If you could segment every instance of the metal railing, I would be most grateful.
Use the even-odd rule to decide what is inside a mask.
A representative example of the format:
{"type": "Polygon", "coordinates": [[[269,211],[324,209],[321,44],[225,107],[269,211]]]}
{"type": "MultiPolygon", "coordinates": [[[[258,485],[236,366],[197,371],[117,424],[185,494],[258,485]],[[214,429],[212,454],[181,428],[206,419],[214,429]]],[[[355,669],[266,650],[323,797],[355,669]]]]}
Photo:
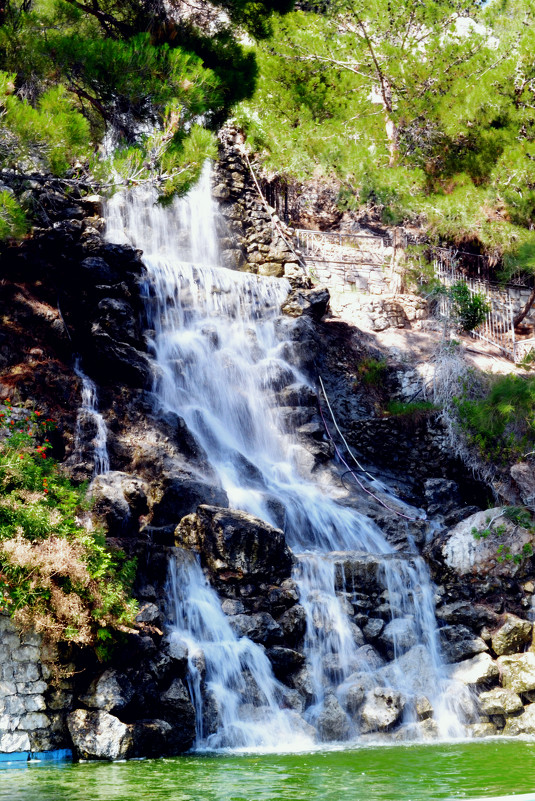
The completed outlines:
{"type": "MultiPolygon", "coordinates": [[[[435,274],[441,283],[446,287],[450,287],[454,284],[460,282],[465,283],[472,295],[479,294],[484,298],[490,309],[483,323],[471,332],[472,335],[497,347],[507,357],[516,362],[521,360],[520,351],[517,346],[514,324],[514,313],[511,298],[506,288],[491,284],[484,280],[467,276],[454,268],[451,264],[445,263],[438,255],[434,262],[435,274]]],[[[449,316],[451,308],[451,300],[445,295],[440,295],[439,300],[439,313],[445,317],[449,316]]]]}

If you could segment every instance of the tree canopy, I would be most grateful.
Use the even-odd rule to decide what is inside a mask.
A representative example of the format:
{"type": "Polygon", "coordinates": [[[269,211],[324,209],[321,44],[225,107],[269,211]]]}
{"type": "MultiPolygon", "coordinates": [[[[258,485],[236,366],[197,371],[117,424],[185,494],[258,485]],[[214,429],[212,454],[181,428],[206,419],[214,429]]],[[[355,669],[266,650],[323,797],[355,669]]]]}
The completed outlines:
{"type": "MultiPolygon", "coordinates": [[[[113,175],[120,181],[156,180],[164,197],[186,190],[198,175],[206,156],[215,154],[213,131],[226,117],[231,106],[252,94],[257,74],[256,56],[251,46],[243,43],[247,35],[260,39],[269,34],[272,11],[286,12],[290,0],[217,0],[195,4],[174,0],[90,0],[0,0],[0,167],[30,171],[35,169],[61,175],[78,162],[89,162],[101,179],[113,175]]],[[[20,225],[12,203],[0,203],[0,227],[15,234],[20,225]]]]}
{"type": "Polygon", "coordinates": [[[438,236],[459,243],[473,243],[501,261],[509,274],[516,269],[535,269],[534,69],[535,3],[531,0],[493,0],[485,5],[473,0],[402,0],[394,5],[390,0],[334,0],[311,11],[297,11],[279,19],[273,35],[258,45],[259,81],[254,97],[240,104],[236,118],[246,131],[252,148],[260,153],[268,168],[297,177],[334,175],[342,181],[340,202],[352,206],[370,203],[381,211],[386,223],[419,218],[438,236]]]}

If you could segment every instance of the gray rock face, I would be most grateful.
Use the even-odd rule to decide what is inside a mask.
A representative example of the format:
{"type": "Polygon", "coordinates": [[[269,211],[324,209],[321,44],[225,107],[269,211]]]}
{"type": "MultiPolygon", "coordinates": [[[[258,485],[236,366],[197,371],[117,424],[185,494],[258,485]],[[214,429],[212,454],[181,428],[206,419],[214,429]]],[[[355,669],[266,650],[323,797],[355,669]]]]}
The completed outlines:
{"type": "Polygon", "coordinates": [[[506,655],[498,657],[497,662],[500,668],[502,683],[505,688],[517,693],[523,693],[535,689],[535,653],[527,652],[527,653],[512,655],[506,655]]]}
{"type": "Polygon", "coordinates": [[[494,679],[497,679],[499,675],[499,670],[497,665],[487,653],[481,653],[470,659],[465,660],[456,664],[452,665],[450,672],[451,678],[464,684],[469,685],[483,684],[494,679]]]}
{"type": "Polygon", "coordinates": [[[380,637],[380,641],[390,659],[404,654],[417,644],[417,637],[413,619],[408,617],[402,617],[390,621],[384,628],[380,637]]]}
{"type": "Polygon", "coordinates": [[[153,505],[151,525],[158,527],[171,525],[176,526],[185,516],[195,512],[200,504],[209,503],[222,508],[228,506],[228,498],[226,492],[221,488],[199,479],[192,478],[186,475],[169,475],[164,477],[161,484],[159,500],[153,505]]]}
{"type": "Polygon", "coordinates": [[[488,651],[488,647],[481,637],[475,637],[467,627],[460,625],[453,626],[445,626],[439,630],[440,643],[445,661],[450,662],[458,662],[480,653],[488,651]]]}
{"type": "Polygon", "coordinates": [[[479,698],[479,702],[482,713],[486,715],[509,715],[516,714],[522,711],[523,707],[522,701],[519,695],[511,690],[503,688],[494,688],[494,689],[480,694],[479,698]]]}
{"type": "Polygon", "coordinates": [[[317,720],[317,724],[318,732],[322,741],[327,742],[341,741],[346,740],[349,735],[350,727],[346,714],[333,694],[327,694],[322,710],[317,720]]]}
{"type": "Polygon", "coordinates": [[[132,732],[132,726],[122,723],[119,719],[104,711],[90,711],[83,709],[76,709],[67,716],[67,723],[76,755],[83,759],[93,759],[112,760],[126,758],[131,756],[133,743],[132,732]]]}
{"type": "Polygon", "coordinates": [[[375,688],[374,690],[367,692],[364,703],[360,710],[360,727],[362,733],[366,733],[379,731],[384,732],[392,728],[400,719],[407,700],[400,692],[387,688],[375,688]]]}
{"type": "Polygon", "coordinates": [[[281,642],[283,638],[282,630],[270,614],[266,612],[260,612],[250,615],[240,614],[228,618],[230,624],[238,637],[246,636],[255,642],[267,645],[281,642]]]}
{"type": "Polygon", "coordinates": [[[507,614],[505,621],[499,629],[492,634],[492,648],[498,656],[517,653],[523,649],[531,640],[533,624],[516,616],[511,614],[507,614]]]}
{"type": "Polygon", "coordinates": [[[148,487],[143,480],[133,475],[118,471],[111,471],[105,474],[97,476],[92,482],[90,490],[95,503],[94,508],[95,513],[105,521],[110,536],[120,536],[137,533],[139,526],[138,522],[139,516],[148,513],[148,487]]]}
{"type": "Polygon", "coordinates": [[[530,510],[535,510],[535,478],[532,464],[525,462],[520,462],[513,465],[510,470],[510,474],[517,485],[523,502],[530,510]]]}
{"type": "Polygon", "coordinates": [[[525,734],[530,735],[535,734],[535,704],[530,704],[525,707],[523,713],[517,716],[508,718],[503,731],[504,736],[509,736],[525,734]]]}
{"type": "Polygon", "coordinates": [[[275,677],[283,679],[289,674],[292,673],[302,666],[304,662],[304,658],[303,654],[295,650],[280,646],[273,646],[267,650],[267,655],[271,663],[275,677]]]}
{"type": "Polygon", "coordinates": [[[271,583],[290,576],[292,561],[291,553],[286,545],[283,533],[258,518],[244,512],[203,505],[199,507],[196,514],[187,516],[176,529],[177,544],[195,550],[201,554],[201,559],[213,576],[221,581],[234,583],[263,581],[271,583]]]}
{"type": "Polygon", "coordinates": [[[92,682],[85,694],[79,696],[81,702],[93,709],[97,709],[109,712],[117,712],[124,708],[132,699],[134,695],[134,689],[128,679],[120,674],[116,670],[110,669],[105,671],[97,678],[92,682]]]}
{"type": "Polygon", "coordinates": [[[403,675],[410,677],[411,683],[411,691],[418,694],[428,695],[434,693],[436,682],[431,657],[426,648],[422,645],[416,645],[404,654],[400,656],[397,661],[396,665],[388,664],[381,669],[379,675],[381,679],[387,686],[397,681],[399,675],[398,670],[403,675]]]}

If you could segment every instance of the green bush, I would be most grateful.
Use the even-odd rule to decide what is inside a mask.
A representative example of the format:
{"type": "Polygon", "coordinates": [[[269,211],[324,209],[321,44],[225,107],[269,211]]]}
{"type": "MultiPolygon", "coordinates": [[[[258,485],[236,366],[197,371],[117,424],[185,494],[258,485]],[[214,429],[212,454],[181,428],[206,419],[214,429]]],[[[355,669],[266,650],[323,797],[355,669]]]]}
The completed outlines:
{"type": "Polygon", "coordinates": [[[123,553],[107,549],[103,532],[91,527],[85,486],[76,486],[66,477],[48,453],[51,446],[46,432],[56,425],[53,420],[43,418],[40,412],[14,408],[7,402],[0,416],[0,606],[0,611],[9,613],[21,628],[39,631],[51,644],[62,641],[95,646],[101,656],[112,633],[132,623],[137,610],[136,603],[129,596],[135,573],[135,563],[126,559],[123,553]]]}
{"type": "Polygon", "coordinates": [[[492,378],[487,393],[479,399],[458,399],[456,404],[459,423],[469,442],[477,448],[481,456],[487,461],[495,461],[503,464],[517,459],[535,447],[535,376],[522,377],[515,375],[506,375],[492,378]]]}
{"type": "Polygon", "coordinates": [[[387,364],[384,358],[377,359],[373,358],[367,358],[360,362],[357,368],[357,372],[360,377],[361,382],[368,386],[379,387],[383,382],[387,369],[387,364]]]}
{"type": "Polygon", "coordinates": [[[465,282],[460,281],[453,284],[448,290],[448,294],[452,304],[452,315],[456,321],[459,328],[466,332],[472,331],[482,324],[490,310],[490,307],[481,293],[472,293],[465,282]]]}
{"type": "Polygon", "coordinates": [[[436,411],[437,407],[433,403],[426,401],[403,402],[396,400],[390,400],[386,406],[386,411],[391,415],[395,416],[416,417],[425,416],[431,412],[436,411]]]}

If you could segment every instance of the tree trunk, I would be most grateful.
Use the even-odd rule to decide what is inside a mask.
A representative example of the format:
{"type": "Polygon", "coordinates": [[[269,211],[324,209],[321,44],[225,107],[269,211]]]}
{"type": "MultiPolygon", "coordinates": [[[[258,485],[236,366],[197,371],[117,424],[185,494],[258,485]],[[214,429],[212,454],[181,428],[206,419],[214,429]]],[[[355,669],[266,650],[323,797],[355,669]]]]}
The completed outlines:
{"type": "Polygon", "coordinates": [[[535,286],[534,286],[526,303],[524,307],[514,319],[513,324],[515,328],[521,323],[528,314],[532,307],[535,301],[535,286]]]}

